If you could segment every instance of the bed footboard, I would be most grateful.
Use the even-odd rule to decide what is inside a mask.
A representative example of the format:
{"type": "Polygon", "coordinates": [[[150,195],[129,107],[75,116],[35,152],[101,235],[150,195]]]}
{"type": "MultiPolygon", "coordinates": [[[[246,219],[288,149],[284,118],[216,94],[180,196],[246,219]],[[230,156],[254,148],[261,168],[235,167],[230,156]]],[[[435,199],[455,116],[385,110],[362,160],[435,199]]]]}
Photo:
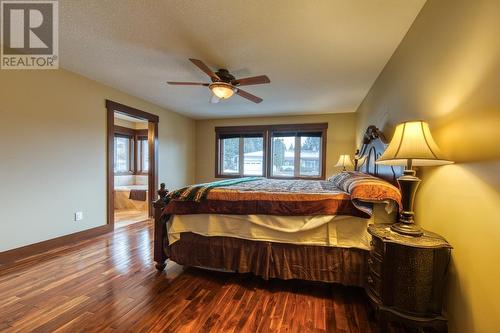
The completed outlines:
{"type": "Polygon", "coordinates": [[[165,187],[165,183],[161,183],[160,188],[158,191],[159,199],[153,203],[154,209],[154,256],[155,266],[157,270],[161,272],[165,269],[167,257],[164,250],[164,242],[166,238],[166,225],[165,220],[162,216],[162,212],[168,203],[168,199],[167,197],[168,191],[165,187]]]}

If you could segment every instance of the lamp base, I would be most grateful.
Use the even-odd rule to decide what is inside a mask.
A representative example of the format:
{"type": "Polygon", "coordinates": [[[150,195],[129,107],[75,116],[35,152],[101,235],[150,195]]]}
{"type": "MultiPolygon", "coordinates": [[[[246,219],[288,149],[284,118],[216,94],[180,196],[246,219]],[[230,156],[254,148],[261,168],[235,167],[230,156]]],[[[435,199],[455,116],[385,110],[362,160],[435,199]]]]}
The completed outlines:
{"type": "Polygon", "coordinates": [[[410,223],[412,224],[398,222],[391,225],[391,230],[400,234],[417,237],[423,235],[423,231],[421,227],[420,227],[414,223],[410,223]]]}
{"type": "Polygon", "coordinates": [[[415,195],[418,187],[421,181],[416,175],[415,171],[409,168],[404,171],[404,175],[398,178],[398,182],[400,186],[401,192],[402,210],[400,215],[399,222],[392,225],[390,230],[405,235],[417,237],[423,235],[422,229],[414,223],[414,212],[413,208],[415,195]]]}

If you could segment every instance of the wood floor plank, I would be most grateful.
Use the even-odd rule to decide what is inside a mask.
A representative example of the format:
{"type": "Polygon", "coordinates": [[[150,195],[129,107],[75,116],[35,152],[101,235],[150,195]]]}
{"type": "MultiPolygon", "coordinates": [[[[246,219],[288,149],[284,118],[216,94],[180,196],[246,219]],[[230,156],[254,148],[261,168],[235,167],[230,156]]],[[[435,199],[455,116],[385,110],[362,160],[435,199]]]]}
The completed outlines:
{"type": "MultiPolygon", "coordinates": [[[[193,268],[185,268],[169,261],[166,272],[157,273],[152,262],[152,221],[146,221],[129,225],[91,240],[86,240],[20,261],[15,265],[0,269],[0,332],[198,332],[222,332],[226,333],[261,332],[307,332],[320,333],[375,332],[375,323],[369,320],[369,309],[367,297],[361,289],[300,281],[263,280],[248,274],[237,274],[209,271],[193,268]]],[[[403,332],[400,328],[393,332],[403,332]]]]}

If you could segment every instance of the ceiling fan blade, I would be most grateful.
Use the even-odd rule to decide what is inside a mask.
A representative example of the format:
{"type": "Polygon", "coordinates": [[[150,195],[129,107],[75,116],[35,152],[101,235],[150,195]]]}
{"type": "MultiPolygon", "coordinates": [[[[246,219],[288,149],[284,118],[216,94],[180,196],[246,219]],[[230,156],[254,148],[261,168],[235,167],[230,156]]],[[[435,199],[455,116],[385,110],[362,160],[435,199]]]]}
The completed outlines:
{"type": "Polygon", "coordinates": [[[210,76],[213,80],[219,81],[221,80],[203,61],[196,59],[189,58],[189,59],[191,62],[205,73],[210,76]]]}
{"type": "Polygon", "coordinates": [[[238,88],[236,88],[236,94],[251,101],[255,103],[259,103],[263,101],[263,99],[249,93],[238,88]]]}
{"type": "Polygon", "coordinates": [[[207,83],[189,82],[178,82],[168,81],[167,84],[172,85],[190,85],[205,86],[209,86],[209,84],[207,83]]]}
{"type": "Polygon", "coordinates": [[[241,86],[251,85],[264,84],[270,83],[270,79],[265,75],[261,75],[259,76],[251,77],[239,79],[232,80],[230,84],[241,86]]]}
{"type": "Polygon", "coordinates": [[[209,101],[212,104],[216,104],[220,102],[220,97],[219,99],[216,95],[212,94],[209,101]]]}

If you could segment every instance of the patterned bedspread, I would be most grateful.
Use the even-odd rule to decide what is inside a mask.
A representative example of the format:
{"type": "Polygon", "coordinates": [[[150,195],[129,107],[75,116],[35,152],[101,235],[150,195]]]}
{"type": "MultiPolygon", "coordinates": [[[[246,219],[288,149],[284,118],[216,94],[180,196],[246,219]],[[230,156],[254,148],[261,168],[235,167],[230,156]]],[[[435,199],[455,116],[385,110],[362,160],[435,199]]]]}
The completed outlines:
{"type": "Polygon", "coordinates": [[[257,214],[290,216],[311,215],[348,215],[364,217],[371,217],[373,202],[400,203],[400,192],[396,187],[380,179],[357,172],[339,174],[328,181],[306,180],[283,180],[249,177],[189,186],[169,194],[170,201],[163,214],[228,214],[251,215],[257,214]]]}

